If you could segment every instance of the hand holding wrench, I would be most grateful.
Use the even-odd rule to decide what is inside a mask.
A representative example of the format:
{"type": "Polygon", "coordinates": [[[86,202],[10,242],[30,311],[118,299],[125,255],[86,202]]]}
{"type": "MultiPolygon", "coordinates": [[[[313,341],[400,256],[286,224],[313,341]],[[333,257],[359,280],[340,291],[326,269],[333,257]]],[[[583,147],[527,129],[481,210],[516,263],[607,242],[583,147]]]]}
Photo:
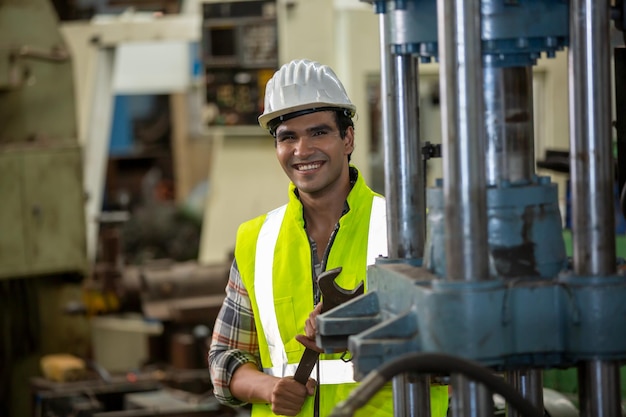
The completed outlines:
{"type": "MultiPolygon", "coordinates": [[[[330,310],[335,307],[364,293],[364,285],[362,281],[354,290],[347,290],[339,286],[335,281],[342,269],[340,266],[331,270],[326,271],[320,274],[317,281],[322,295],[322,313],[330,310]]],[[[320,353],[310,348],[306,348],[294,375],[294,379],[302,384],[306,384],[313,368],[317,362],[320,353]]]]}

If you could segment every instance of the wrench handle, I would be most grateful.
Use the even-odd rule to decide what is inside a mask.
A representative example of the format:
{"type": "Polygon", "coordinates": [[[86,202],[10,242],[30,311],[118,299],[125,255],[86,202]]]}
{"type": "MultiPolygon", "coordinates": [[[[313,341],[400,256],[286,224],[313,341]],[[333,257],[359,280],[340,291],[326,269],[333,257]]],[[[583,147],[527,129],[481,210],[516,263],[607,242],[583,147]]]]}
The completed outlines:
{"type": "Polygon", "coordinates": [[[294,379],[305,386],[317,361],[319,357],[320,353],[310,348],[306,348],[294,375],[294,379]]]}

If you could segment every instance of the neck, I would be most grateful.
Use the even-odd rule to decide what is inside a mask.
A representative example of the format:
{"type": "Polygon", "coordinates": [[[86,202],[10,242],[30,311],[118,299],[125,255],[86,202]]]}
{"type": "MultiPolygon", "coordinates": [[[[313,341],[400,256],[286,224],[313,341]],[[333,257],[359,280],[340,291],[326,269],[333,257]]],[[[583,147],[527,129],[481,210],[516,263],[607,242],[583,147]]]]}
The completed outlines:
{"type": "Polygon", "coordinates": [[[348,193],[347,192],[340,198],[306,199],[308,198],[300,196],[303,206],[303,212],[308,228],[312,226],[324,224],[330,227],[335,225],[341,216],[343,211],[346,198],[348,193]]]}
{"type": "Polygon", "coordinates": [[[300,192],[299,198],[303,206],[304,216],[308,225],[315,223],[332,223],[333,227],[341,216],[343,211],[345,202],[351,189],[350,177],[347,169],[339,180],[333,186],[315,193],[304,193],[300,192]]]}
{"type": "Polygon", "coordinates": [[[325,248],[332,231],[342,215],[344,209],[344,205],[351,188],[349,179],[349,175],[345,175],[337,185],[330,190],[326,190],[322,193],[314,194],[301,193],[300,198],[303,208],[303,213],[307,228],[307,232],[317,243],[319,248],[325,248]]]}

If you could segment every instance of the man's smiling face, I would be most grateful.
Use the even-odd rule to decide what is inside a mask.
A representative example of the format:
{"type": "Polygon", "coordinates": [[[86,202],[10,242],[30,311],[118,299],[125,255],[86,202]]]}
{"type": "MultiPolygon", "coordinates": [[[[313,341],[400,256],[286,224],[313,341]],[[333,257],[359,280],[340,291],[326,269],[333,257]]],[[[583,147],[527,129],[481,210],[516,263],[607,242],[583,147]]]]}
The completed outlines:
{"type": "Polygon", "coordinates": [[[301,193],[316,194],[332,188],[337,184],[342,175],[347,175],[348,169],[348,155],[354,150],[354,139],[352,127],[347,129],[345,138],[341,138],[336,121],[335,113],[331,111],[322,111],[299,116],[284,122],[276,128],[276,147],[277,157],[284,171],[301,193]]]}

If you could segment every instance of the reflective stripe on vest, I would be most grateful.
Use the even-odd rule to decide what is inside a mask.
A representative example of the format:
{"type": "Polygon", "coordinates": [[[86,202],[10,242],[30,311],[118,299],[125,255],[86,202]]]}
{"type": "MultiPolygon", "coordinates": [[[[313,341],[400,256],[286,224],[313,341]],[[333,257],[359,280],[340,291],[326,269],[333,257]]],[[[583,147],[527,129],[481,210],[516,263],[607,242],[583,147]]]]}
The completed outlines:
{"type": "MultiPolygon", "coordinates": [[[[273,292],[272,277],[274,253],[278,236],[285,213],[287,204],[268,213],[261,228],[256,245],[255,272],[255,292],[260,318],[268,345],[269,352],[273,367],[264,369],[265,373],[278,377],[293,376],[298,364],[288,364],[285,348],[281,338],[276,315],[273,292]]],[[[387,256],[386,204],[383,197],[374,196],[372,204],[368,237],[367,265],[373,265],[377,256],[387,256]]],[[[335,384],[355,382],[353,378],[353,366],[351,362],[345,362],[341,360],[323,360],[318,362],[320,367],[320,384],[335,384]]]]}
{"type": "Polygon", "coordinates": [[[271,360],[275,367],[280,366],[282,367],[287,364],[287,358],[285,348],[281,338],[275,310],[272,281],[272,272],[274,256],[274,250],[287,205],[285,205],[268,213],[259,233],[256,247],[255,268],[255,293],[259,311],[260,318],[267,341],[271,360]]]}
{"type": "MultiPolygon", "coordinates": [[[[339,384],[355,382],[353,378],[354,371],[352,362],[345,362],[340,359],[333,360],[320,360],[314,367],[310,375],[317,375],[317,369],[319,365],[320,384],[339,384]]],[[[277,377],[292,376],[295,374],[298,365],[297,363],[279,367],[269,368],[264,368],[264,373],[277,377]]]]}
{"type": "Polygon", "coordinates": [[[367,265],[373,265],[378,256],[388,256],[387,237],[386,204],[385,198],[376,196],[373,198],[370,219],[368,238],[368,242],[367,265]]]}

